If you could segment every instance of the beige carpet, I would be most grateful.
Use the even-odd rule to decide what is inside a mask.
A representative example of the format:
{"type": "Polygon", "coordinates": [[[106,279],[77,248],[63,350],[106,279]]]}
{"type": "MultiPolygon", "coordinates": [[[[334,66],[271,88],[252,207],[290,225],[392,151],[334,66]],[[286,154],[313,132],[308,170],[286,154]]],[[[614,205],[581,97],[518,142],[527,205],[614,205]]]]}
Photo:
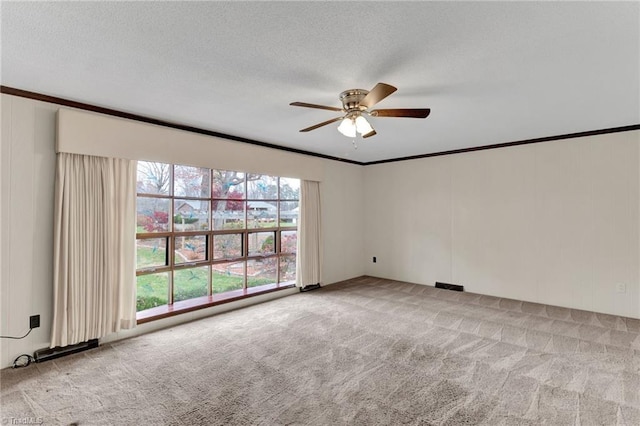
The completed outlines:
{"type": "Polygon", "coordinates": [[[12,419],[41,418],[43,424],[116,425],[219,425],[250,424],[368,425],[385,424],[458,425],[469,424],[503,425],[640,425],[640,320],[451,291],[367,277],[354,280],[101,347],[80,354],[16,370],[1,371],[2,422],[9,425],[12,419]]]}

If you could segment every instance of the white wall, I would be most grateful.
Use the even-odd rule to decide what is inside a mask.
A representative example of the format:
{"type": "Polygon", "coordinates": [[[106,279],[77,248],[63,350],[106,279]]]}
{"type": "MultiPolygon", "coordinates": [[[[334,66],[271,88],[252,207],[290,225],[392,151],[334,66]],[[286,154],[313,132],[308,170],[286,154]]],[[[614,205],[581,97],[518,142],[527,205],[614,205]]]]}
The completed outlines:
{"type": "MultiPolygon", "coordinates": [[[[29,315],[41,314],[41,326],[23,340],[0,340],[0,368],[9,367],[17,355],[48,347],[52,315],[53,202],[55,170],[56,116],[59,107],[55,105],[2,94],[2,134],[0,156],[1,167],[0,180],[0,305],[0,334],[21,335],[28,331],[29,315]]],[[[323,211],[323,235],[325,255],[323,282],[328,284],[362,275],[364,271],[362,260],[362,217],[363,171],[360,166],[222,140],[109,117],[94,122],[96,115],[77,111],[77,116],[85,117],[94,126],[104,124],[117,136],[123,136],[122,129],[140,131],[149,152],[147,159],[161,161],[167,157],[185,159],[200,158],[192,164],[216,167],[321,180],[323,211]],[[168,152],[169,146],[182,148],[182,152],[168,152]]],[[[294,293],[295,289],[269,294],[144,324],[135,330],[112,335],[102,341],[127,337],[273,298],[294,293]]],[[[89,148],[98,151],[125,145],[134,151],[145,148],[134,141],[108,143],[108,139],[89,138],[94,142],[89,148]]],[[[105,136],[105,128],[89,127],[100,131],[101,138],[105,136]]]]}
{"type": "Polygon", "coordinates": [[[321,191],[323,242],[324,243],[322,281],[327,284],[338,282],[353,277],[364,275],[365,271],[362,256],[364,249],[364,194],[363,167],[328,160],[325,164],[324,178],[321,184],[321,191]]]}
{"type": "Polygon", "coordinates": [[[50,323],[52,315],[52,289],[53,203],[55,167],[54,141],[55,137],[55,107],[39,102],[2,95],[2,137],[0,147],[1,154],[0,241],[1,246],[0,289],[1,317],[0,333],[4,335],[21,336],[29,330],[29,315],[41,314],[41,327],[33,330],[27,338],[20,340],[0,339],[1,368],[8,366],[16,356],[23,353],[32,354],[34,350],[47,347],[49,343],[50,323]]]}
{"type": "Polygon", "coordinates": [[[365,219],[366,274],[430,285],[437,281],[463,284],[467,291],[640,318],[640,131],[635,131],[529,145],[369,166],[365,168],[365,219]],[[626,285],[626,293],[617,293],[617,283],[626,285]],[[371,263],[371,256],[377,256],[378,263],[371,263]]]}

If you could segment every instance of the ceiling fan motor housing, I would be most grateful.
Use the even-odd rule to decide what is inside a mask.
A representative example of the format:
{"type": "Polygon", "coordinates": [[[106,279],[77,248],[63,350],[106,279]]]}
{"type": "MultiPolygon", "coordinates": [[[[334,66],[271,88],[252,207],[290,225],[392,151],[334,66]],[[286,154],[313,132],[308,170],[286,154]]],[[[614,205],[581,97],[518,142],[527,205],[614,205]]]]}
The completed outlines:
{"type": "Polygon", "coordinates": [[[370,92],[362,89],[350,89],[343,92],[338,96],[343,105],[343,109],[348,113],[358,112],[366,110],[366,107],[360,105],[360,103],[365,96],[370,92]]]}

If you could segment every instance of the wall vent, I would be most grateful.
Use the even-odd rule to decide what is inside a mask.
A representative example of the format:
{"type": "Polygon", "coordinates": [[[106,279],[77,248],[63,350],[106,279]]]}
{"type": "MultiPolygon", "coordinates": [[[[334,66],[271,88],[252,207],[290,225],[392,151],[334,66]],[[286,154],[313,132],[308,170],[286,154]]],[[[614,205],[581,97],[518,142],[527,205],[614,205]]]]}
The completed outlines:
{"type": "Polygon", "coordinates": [[[445,283],[440,282],[436,282],[435,285],[436,288],[451,290],[456,291],[464,291],[464,287],[460,285],[445,283]]]}

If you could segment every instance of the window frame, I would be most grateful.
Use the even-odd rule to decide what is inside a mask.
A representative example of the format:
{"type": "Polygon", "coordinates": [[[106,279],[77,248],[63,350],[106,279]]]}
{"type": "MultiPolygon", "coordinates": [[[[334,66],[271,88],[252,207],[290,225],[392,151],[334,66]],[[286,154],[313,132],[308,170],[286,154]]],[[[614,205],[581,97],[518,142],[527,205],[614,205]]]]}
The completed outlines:
{"type": "Polygon", "coordinates": [[[147,162],[168,165],[170,172],[168,194],[149,193],[136,191],[136,201],[143,199],[160,199],[169,200],[168,231],[136,232],[136,254],[138,241],[148,239],[164,239],[166,248],[165,265],[138,268],[136,263],[136,277],[164,272],[168,272],[167,297],[168,304],[137,311],[138,324],[239,299],[295,286],[295,282],[290,281],[281,282],[281,263],[283,257],[291,257],[297,253],[281,252],[282,232],[298,231],[298,220],[289,225],[281,221],[281,203],[299,202],[299,191],[298,198],[282,198],[281,179],[293,179],[271,175],[262,175],[218,169],[197,167],[202,170],[208,170],[209,178],[208,197],[200,197],[175,195],[175,169],[185,165],[156,162],[147,162]],[[215,172],[244,173],[242,199],[232,199],[243,204],[244,214],[244,224],[243,228],[214,229],[214,206],[216,202],[229,201],[231,198],[213,197],[215,172]],[[174,271],[184,270],[208,266],[207,294],[202,296],[175,302],[175,292],[174,271]],[[177,200],[207,201],[208,206],[207,219],[207,230],[176,230],[175,221],[177,200]],[[242,289],[219,293],[214,292],[214,281],[215,265],[236,263],[241,261],[244,265],[243,284],[242,289]],[[205,259],[176,263],[176,241],[179,237],[205,236],[205,259]],[[247,268],[251,260],[260,260],[273,259],[276,270],[274,283],[248,288],[247,268]],[[252,201],[273,204],[275,213],[274,226],[260,227],[251,227],[249,206],[252,201]],[[233,257],[215,258],[215,236],[237,234],[241,235],[241,255],[233,257]],[[262,199],[248,198],[249,181],[262,176],[273,178],[277,187],[276,198],[266,198],[262,199]],[[251,234],[268,233],[273,234],[273,253],[257,253],[249,255],[249,239],[251,234]]]}

